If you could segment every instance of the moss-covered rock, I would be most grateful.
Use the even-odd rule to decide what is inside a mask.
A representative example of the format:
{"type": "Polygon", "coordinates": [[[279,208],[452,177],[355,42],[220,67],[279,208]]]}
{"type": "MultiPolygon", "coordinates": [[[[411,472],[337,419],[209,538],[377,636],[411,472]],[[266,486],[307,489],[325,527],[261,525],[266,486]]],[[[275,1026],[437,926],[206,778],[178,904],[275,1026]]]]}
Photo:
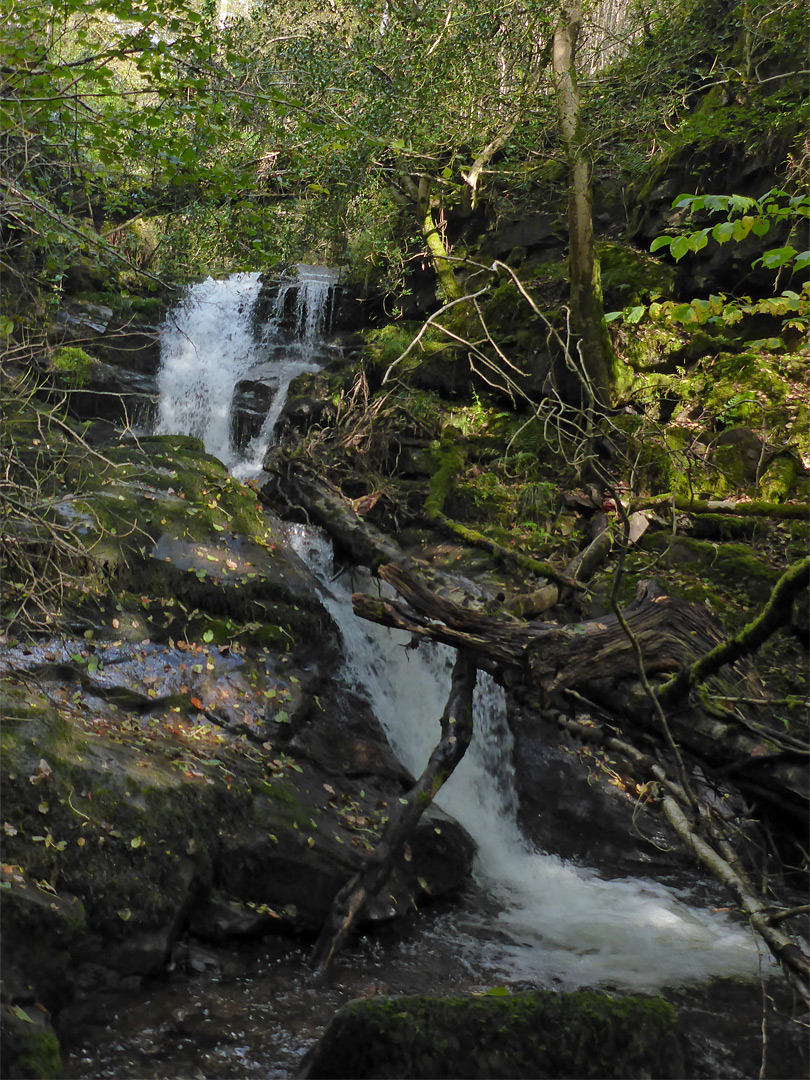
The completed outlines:
{"type": "Polygon", "coordinates": [[[645,304],[657,297],[670,296],[673,290],[676,274],[673,268],[630,245],[613,241],[603,241],[596,245],[596,254],[600,262],[602,291],[606,308],[617,309],[630,305],[645,304]]]}
{"type": "Polygon", "coordinates": [[[588,991],[572,994],[538,992],[462,998],[406,997],[368,999],[351,1003],[339,1012],[297,1075],[308,1078],[430,1078],[435,1077],[480,1078],[533,1078],[682,1077],[684,1060],[676,1037],[675,1013],[671,1005],[659,998],[616,998],[588,991]]]}
{"type": "Polygon", "coordinates": [[[64,1075],[60,1044],[47,1015],[36,1003],[22,1005],[16,1002],[4,1002],[2,1025],[2,1058],[0,1064],[0,1076],[5,1080],[60,1080],[64,1075]]]}

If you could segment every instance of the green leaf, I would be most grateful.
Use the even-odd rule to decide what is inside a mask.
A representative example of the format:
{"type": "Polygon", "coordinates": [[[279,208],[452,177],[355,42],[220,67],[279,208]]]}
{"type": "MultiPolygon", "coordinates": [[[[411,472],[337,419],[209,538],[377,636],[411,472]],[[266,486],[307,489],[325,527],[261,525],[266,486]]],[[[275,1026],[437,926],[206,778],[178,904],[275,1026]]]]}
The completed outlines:
{"type": "Polygon", "coordinates": [[[671,317],[676,321],[686,324],[699,321],[697,315],[691,304],[680,304],[673,307],[671,313],[671,317]]]}
{"type": "Polygon", "coordinates": [[[768,269],[776,269],[792,261],[799,252],[793,247],[789,245],[782,248],[771,249],[765,252],[756,262],[761,264],[768,269]]]}
{"type": "Polygon", "coordinates": [[[673,237],[667,235],[663,235],[655,238],[652,242],[649,251],[654,252],[665,246],[671,245],[673,241],[673,237]]]}
{"type": "Polygon", "coordinates": [[[202,637],[204,642],[209,643],[213,640],[214,636],[213,630],[209,629],[203,633],[202,637]]]}
{"type": "Polygon", "coordinates": [[[611,323],[622,317],[623,313],[622,311],[614,311],[605,314],[604,319],[607,324],[611,323]]]}
{"type": "Polygon", "coordinates": [[[803,269],[809,265],[810,265],[810,249],[797,254],[794,263],[794,270],[797,271],[803,269]]]}
{"type": "Polygon", "coordinates": [[[646,309],[643,305],[639,305],[630,309],[627,315],[627,321],[632,325],[637,325],[644,316],[646,309]]]}
{"type": "Polygon", "coordinates": [[[504,986],[491,987],[485,991],[484,996],[501,997],[509,996],[510,992],[508,988],[504,986]]]}
{"type": "Polygon", "coordinates": [[[670,244],[670,253],[677,262],[690,250],[689,236],[679,236],[670,244]]]}
{"type": "Polygon", "coordinates": [[[720,245],[733,238],[736,226],[736,222],[722,222],[712,228],[712,236],[720,245]]]}
{"type": "Polygon", "coordinates": [[[35,1022],[20,1005],[13,1005],[13,1014],[20,1020],[29,1023],[34,1024],[35,1022]]]}

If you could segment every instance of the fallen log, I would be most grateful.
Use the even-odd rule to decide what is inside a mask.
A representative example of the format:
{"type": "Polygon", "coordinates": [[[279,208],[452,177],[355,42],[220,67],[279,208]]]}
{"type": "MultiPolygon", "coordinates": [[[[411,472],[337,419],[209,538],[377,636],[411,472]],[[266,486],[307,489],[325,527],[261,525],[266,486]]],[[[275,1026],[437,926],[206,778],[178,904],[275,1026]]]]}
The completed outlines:
{"type": "Polygon", "coordinates": [[[633,512],[639,510],[671,507],[680,512],[694,514],[727,514],[732,515],[807,520],[810,515],[810,504],[803,502],[773,503],[758,501],[747,501],[728,499],[702,500],[679,497],[674,498],[672,493],[655,496],[634,498],[629,502],[628,511],[633,512]]]}
{"type": "MultiPolygon", "coordinates": [[[[425,587],[407,567],[384,564],[377,574],[394,587],[402,599],[387,599],[358,594],[352,596],[355,613],[372,621],[409,632],[415,640],[434,640],[473,652],[479,665],[527,698],[546,704],[567,690],[580,689],[622,728],[633,725],[659,741],[662,733],[651,709],[648,695],[637,686],[638,664],[634,643],[615,615],[571,625],[535,623],[473,611],[425,587]]],[[[781,742],[775,734],[763,735],[751,720],[756,704],[721,704],[730,695],[768,706],[768,696],[749,664],[739,663],[711,673],[703,690],[689,683],[686,694],[672,695],[669,722],[677,742],[710,765],[734,772],[742,788],[749,788],[799,819],[806,815],[808,793],[807,748],[781,742]]],[[[641,582],[634,602],[623,611],[624,619],[640,651],[646,676],[679,675],[727,644],[722,628],[704,607],[662,594],[653,582],[641,582]]],[[[775,630],[777,622],[767,619],[767,625],[775,630]]]]}

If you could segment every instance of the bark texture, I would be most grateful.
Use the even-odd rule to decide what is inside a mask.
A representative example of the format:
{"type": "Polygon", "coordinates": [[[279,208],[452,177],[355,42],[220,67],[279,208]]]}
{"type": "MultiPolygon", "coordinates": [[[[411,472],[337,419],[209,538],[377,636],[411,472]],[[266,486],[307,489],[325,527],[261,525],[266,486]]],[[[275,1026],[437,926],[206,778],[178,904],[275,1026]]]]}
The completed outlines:
{"type": "Polygon", "coordinates": [[[568,208],[570,296],[572,322],[580,342],[582,365],[595,403],[609,406],[616,360],[604,323],[599,268],[594,252],[591,189],[590,184],[591,166],[582,124],[576,69],[576,50],[583,17],[583,0],[568,0],[564,3],[554,35],[552,54],[552,66],[559,130],[568,160],[569,176],[569,203],[568,208]]]}

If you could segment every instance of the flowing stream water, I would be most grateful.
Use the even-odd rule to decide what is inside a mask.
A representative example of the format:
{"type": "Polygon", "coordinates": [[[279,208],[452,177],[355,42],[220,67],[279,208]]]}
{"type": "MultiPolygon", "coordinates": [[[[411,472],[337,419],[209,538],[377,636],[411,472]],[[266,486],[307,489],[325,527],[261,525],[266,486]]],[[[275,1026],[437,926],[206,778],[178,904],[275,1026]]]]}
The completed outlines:
{"type": "Polygon", "coordinates": [[[317,370],[323,361],[324,333],[329,329],[330,301],[338,275],[327,268],[298,265],[296,280],[281,281],[267,315],[260,321],[253,316],[262,287],[260,273],[240,273],[222,281],[209,278],[193,286],[165,324],[161,339],[161,363],[158,375],[159,409],[156,430],[158,434],[183,434],[201,438],[208,452],[223,461],[236,476],[243,480],[257,475],[293,378],[304,372],[317,370]],[[265,386],[273,397],[258,433],[243,447],[235,439],[234,399],[240,384],[265,386]]]}
{"type": "MultiPolygon", "coordinates": [[[[477,845],[474,880],[461,904],[438,906],[406,924],[361,939],[327,985],[307,970],[301,946],[274,942],[231,951],[240,957],[226,992],[201,976],[188,993],[208,1002],[203,1014],[232,1007],[225,1022],[252,1030],[240,1045],[206,1051],[205,1076],[287,1076],[338,1005],[376,977],[387,992],[463,991],[500,982],[566,989],[588,986],[642,992],[707,983],[720,976],[753,980],[766,964],[746,929],[700,903],[701,881],[679,891],[645,878],[605,880],[596,872],[535,849],[519,830],[512,755],[513,745],[502,692],[487,676],[480,676],[475,701],[475,734],[472,747],[437,799],[445,811],[465,826],[477,845]],[[273,1011],[261,1003],[270,997],[273,1011]]],[[[238,275],[226,281],[208,280],[194,287],[165,330],[158,431],[196,435],[239,476],[256,475],[292,377],[317,366],[331,275],[301,270],[299,281],[279,290],[275,309],[257,332],[251,315],[260,287],[258,275],[238,275]],[[237,384],[249,377],[262,379],[276,391],[268,415],[251,446],[234,446],[231,408],[237,384]],[[280,324],[288,288],[297,288],[297,342],[282,345],[280,324]]],[[[357,572],[334,578],[329,543],[313,529],[290,526],[290,542],[325,584],[322,599],[340,628],[344,643],[343,679],[370,701],[397,756],[412,773],[419,774],[436,742],[449,687],[451,651],[440,646],[405,650],[406,637],[356,618],[351,610],[351,591],[358,588],[357,572]]],[[[147,1032],[158,1028],[159,996],[143,1022],[147,1032]]],[[[204,1025],[190,1025],[191,1040],[204,1040],[204,1025]]],[[[116,1076],[96,1061],[97,1076],[116,1076]]],[[[130,1007],[147,1010],[140,998],[130,1007]]]]}

